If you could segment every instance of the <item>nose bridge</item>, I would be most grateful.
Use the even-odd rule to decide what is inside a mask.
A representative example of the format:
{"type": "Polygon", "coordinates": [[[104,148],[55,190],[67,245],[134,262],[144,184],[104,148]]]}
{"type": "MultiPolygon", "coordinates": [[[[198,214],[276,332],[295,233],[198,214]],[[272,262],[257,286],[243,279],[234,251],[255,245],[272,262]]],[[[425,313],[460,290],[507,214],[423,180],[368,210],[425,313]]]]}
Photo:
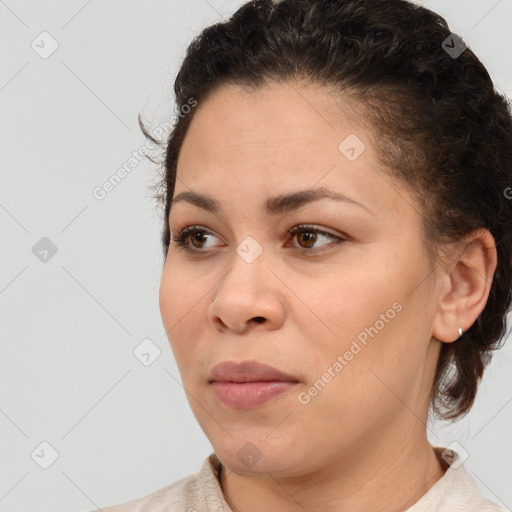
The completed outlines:
{"type": "Polygon", "coordinates": [[[252,237],[248,236],[238,245],[229,262],[230,269],[218,285],[217,296],[228,288],[233,288],[235,292],[239,293],[245,289],[247,292],[262,284],[268,284],[268,279],[262,277],[265,271],[267,262],[267,254],[265,254],[262,246],[252,237]]]}
{"type": "Polygon", "coordinates": [[[267,325],[278,326],[284,317],[284,313],[282,301],[275,283],[269,274],[266,267],[269,262],[263,247],[253,239],[244,239],[236,248],[229,260],[229,268],[218,283],[215,298],[210,305],[208,313],[210,320],[216,327],[229,328],[239,331],[243,329],[250,320],[257,318],[259,323],[263,317],[267,321],[267,325]]]}

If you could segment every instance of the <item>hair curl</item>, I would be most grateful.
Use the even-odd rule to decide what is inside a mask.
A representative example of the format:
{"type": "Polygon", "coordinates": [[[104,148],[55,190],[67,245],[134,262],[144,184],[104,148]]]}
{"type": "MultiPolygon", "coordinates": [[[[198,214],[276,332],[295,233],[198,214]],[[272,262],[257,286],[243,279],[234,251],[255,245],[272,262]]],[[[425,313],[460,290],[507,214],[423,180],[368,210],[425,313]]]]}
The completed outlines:
{"type": "MultiPolygon", "coordinates": [[[[421,206],[425,247],[434,265],[442,244],[457,241],[479,228],[487,228],[495,239],[498,261],[486,306],[474,324],[455,342],[443,343],[430,396],[431,409],[440,419],[461,419],[472,407],[483,371],[506,333],[506,315],[510,307],[512,282],[512,187],[512,118],[510,101],[496,89],[484,66],[468,46],[458,58],[452,58],[441,45],[452,34],[444,18],[427,9],[404,0],[255,0],[246,3],[229,19],[206,28],[191,42],[174,84],[177,110],[181,111],[193,97],[199,104],[221,86],[229,83],[255,90],[269,83],[302,80],[327,87],[353,99],[375,134],[375,149],[384,172],[409,188],[421,206]]],[[[166,256],[170,241],[169,213],[175,186],[179,152],[194,111],[178,117],[166,141],[155,138],[139,117],[139,124],[146,137],[164,149],[163,170],[155,198],[164,206],[163,252],[166,256]]]]}

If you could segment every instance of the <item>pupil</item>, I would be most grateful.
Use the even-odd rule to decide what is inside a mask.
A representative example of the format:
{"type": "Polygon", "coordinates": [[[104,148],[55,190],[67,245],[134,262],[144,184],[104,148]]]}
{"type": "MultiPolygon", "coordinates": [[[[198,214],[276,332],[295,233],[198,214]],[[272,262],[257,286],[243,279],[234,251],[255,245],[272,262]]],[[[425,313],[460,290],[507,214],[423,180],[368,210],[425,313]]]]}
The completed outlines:
{"type": "Polygon", "coordinates": [[[306,247],[310,248],[309,247],[313,246],[316,240],[316,233],[311,232],[303,231],[300,236],[300,237],[303,241],[305,237],[305,239],[306,247]],[[304,237],[305,233],[307,235],[304,237]]]}
{"type": "Polygon", "coordinates": [[[201,247],[201,242],[203,242],[205,241],[201,239],[204,238],[204,234],[199,232],[197,233],[195,233],[192,237],[192,241],[193,245],[197,247],[198,246],[201,247]],[[196,243],[194,242],[199,242],[199,244],[197,246],[196,243]]]}

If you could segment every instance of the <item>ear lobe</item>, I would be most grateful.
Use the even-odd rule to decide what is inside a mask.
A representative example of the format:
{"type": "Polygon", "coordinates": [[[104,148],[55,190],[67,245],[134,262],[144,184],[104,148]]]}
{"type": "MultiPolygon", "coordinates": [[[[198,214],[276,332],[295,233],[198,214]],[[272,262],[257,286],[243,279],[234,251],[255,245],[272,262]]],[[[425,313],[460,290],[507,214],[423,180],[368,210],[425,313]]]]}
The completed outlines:
{"type": "Polygon", "coordinates": [[[438,306],[433,325],[432,336],[442,342],[449,343],[456,341],[459,337],[459,327],[465,333],[474,323],[486,305],[497,264],[497,254],[494,238],[488,230],[481,228],[466,236],[461,242],[450,261],[445,267],[440,278],[445,281],[437,298],[438,306]]]}

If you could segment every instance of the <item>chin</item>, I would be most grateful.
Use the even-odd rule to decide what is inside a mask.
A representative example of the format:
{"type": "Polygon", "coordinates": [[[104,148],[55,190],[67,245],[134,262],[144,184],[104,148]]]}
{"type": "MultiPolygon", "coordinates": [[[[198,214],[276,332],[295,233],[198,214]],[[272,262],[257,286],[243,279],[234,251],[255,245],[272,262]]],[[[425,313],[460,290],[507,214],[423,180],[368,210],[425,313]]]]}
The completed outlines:
{"type": "Polygon", "coordinates": [[[293,451],[293,446],[288,446],[279,439],[274,443],[261,437],[252,437],[246,434],[232,438],[226,438],[226,442],[213,445],[215,452],[225,467],[229,470],[244,476],[252,476],[258,474],[264,475],[268,473],[274,475],[291,476],[299,462],[297,459],[297,453],[293,451]]]}

